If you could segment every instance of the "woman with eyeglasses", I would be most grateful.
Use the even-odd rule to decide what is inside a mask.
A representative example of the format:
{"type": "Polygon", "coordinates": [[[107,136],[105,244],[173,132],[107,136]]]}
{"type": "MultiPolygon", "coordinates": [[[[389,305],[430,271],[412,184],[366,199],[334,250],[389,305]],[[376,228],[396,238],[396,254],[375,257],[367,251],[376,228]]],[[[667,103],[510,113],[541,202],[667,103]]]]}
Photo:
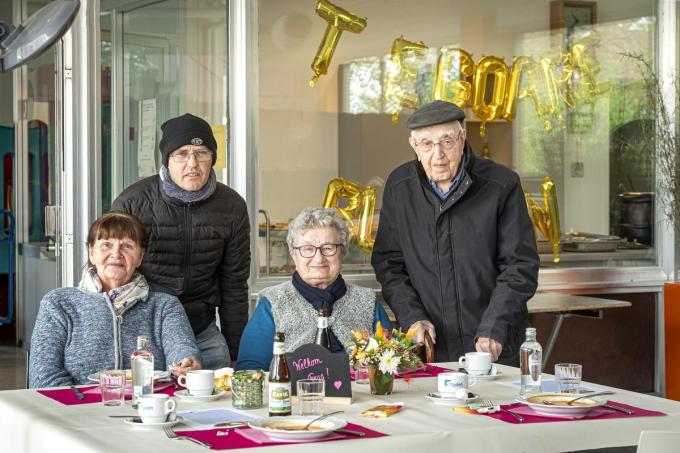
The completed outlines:
{"type": "Polygon", "coordinates": [[[236,369],[269,369],[273,353],[273,340],[275,332],[283,332],[285,336],[285,352],[290,352],[305,344],[315,342],[319,309],[325,308],[329,313],[328,321],[331,352],[345,351],[350,343],[352,329],[372,331],[379,320],[384,328],[391,329],[391,324],[385,311],[377,301],[372,289],[346,284],[341,275],[342,261],[346,253],[349,234],[347,225],[334,208],[305,208],[289,225],[287,243],[296,268],[291,281],[260,291],[257,307],[246,327],[241,340],[236,369]]]}

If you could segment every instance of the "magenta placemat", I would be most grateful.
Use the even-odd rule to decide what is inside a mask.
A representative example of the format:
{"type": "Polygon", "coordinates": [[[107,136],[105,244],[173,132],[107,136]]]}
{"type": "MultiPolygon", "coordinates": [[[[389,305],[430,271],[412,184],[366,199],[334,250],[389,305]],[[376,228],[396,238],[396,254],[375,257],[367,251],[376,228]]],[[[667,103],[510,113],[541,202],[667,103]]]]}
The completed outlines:
{"type": "MultiPolygon", "coordinates": [[[[93,403],[101,403],[101,394],[92,390],[100,387],[97,385],[93,385],[89,386],[77,386],[85,398],[79,400],[70,388],[39,390],[37,392],[62,404],[67,405],[75,405],[93,403]]],[[[155,392],[174,396],[175,388],[171,386],[155,392]]],[[[131,399],[131,395],[126,394],[125,399],[131,399]]]]}
{"type": "MultiPolygon", "coordinates": [[[[211,445],[213,450],[226,450],[267,446],[292,444],[297,442],[281,442],[269,440],[265,441],[252,432],[257,431],[247,428],[240,428],[232,429],[229,435],[225,436],[216,436],[219,429],[198,431],[176,431],[176,434],[195,438],[205,442],[211,445]]],[[[376,438],[386,436],[386,434],[375,431],[369,429],[349,422],[345,428],[364,432],[366,436],[362,437],[340,434],[335,434],[326,438],[319,439],[314,442],[319,442],[335,440],[354,440],[370,438],[376,438]]]]}
{"type": "MultiPolygon", "coordinates": [[[[154,385],[154,393],[167,393],[162,391],[174,386],[174,382],[156,382],[154,385]]],[[[127,381],[124,396],[128,400],[132,398],[132,385],[130,381],[127,381]]],[[[101,386],[96,386],[96,387],[83,391],[84,395],[85,394],[101,395],[101,386]]]]}
{"type": "Polygon", "coordinates": [[[566,422],[584,420],[593,420],[657,416],[664,416],[668,414],[649,410],[613,401],[607,401],[607,404],[635,411],[629,415],[621,412],[606,408],[600,407],[594,409],[585,416],[580,418],[554,417],[550,417],[537,414],[528,406],[521,403],[517,403],[506,405],[501,405],[501,408],[510,410],[523,416],[525,419],[522,423],[512,416],[502,412],[484,415],[509,423],[516,424],[538,423],[561,422],[566,422]]]}
{"type": "MultiPolygon", "coordinates": [[[[452,370],[434,365],[430,364],[426,364],[424,368],[421,368],[417,370],[400,372],[395,375],[396,379],[407,378],[413,378],[434,377],[443,372],[453,371],[452,370]]],[[[351,380],[354,381],[355,379],[355,371],[352,369],[350,372],[351,380]]]]}

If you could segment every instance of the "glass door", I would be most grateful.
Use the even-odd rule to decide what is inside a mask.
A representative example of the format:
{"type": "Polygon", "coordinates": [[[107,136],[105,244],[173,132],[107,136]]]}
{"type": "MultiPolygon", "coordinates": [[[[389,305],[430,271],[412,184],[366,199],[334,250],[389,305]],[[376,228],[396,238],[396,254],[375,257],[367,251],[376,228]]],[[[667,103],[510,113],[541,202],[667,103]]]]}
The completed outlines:
{"type": "MultiPolygon", "coordinates": [[[[58,124],[57,104],[56,61],[61,44],[57,44],[17,72],[19,91],[15,90],[15,97],[18,107],[15,111],[20,116],[14,120],[17,127],[15,153],[5,157],[5,165],[12,165],[15,170],[13,180],[5,181],[5,193],[13,193],[13,197],[6,198],[5,202],[13,203],[11,208],[16,218],[16,238],[18,245],[17,270],[17,315],[21,322],[20,339],[30,346],[30,337],[40,301],[44,294],[60,285],[57,258],[60,237],[55,227],[58,223],[60,157],[57,151],[56,141],[58,124]]],[[[21,13],[22,22],[50,0],[15,0],[15,5],[21,13]]]]}
{"type": "Polygon", "coordinates": [[[121,1],[102,1],[101,13],[102,109],[103,188],[102,199],[103,211],[107,210],[114,198],[127,186],[145,177],[157,174],[160,163],[159,145],[161,124],[168,119],[188,112],[203,118],[212,125],[218,142],[218,160],[214,167],[219,181],[227,183],[226,147],[227,101],[227,0],[207,0],[121,1]]]}

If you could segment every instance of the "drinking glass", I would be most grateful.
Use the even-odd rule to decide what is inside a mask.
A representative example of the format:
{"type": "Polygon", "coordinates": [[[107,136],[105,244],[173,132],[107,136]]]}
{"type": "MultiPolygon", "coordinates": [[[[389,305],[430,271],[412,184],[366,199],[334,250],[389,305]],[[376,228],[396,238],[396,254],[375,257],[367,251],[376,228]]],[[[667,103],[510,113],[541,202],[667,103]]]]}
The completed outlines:
{"type": "Polygon", "coordinates": [[[106,406],[122,406],[124,402],[124,395],[126,380],[125,371],[121,370],[107,370],[99,373],[100,387],[102,399],[102,403],[106,406]]]}
{"type": "Polygon", "coordinates": [[[368,368],[365,366],[360,365],[355,367],[355,381],[353,381],[357,384],[367,384],[369,383],[368,374],[368,368]]]}
{"type": "Polygon", "coordinates": [[[297,381],[297,395],[299,402],[300,416],[319,416],[323,415],[325,391],[324,382],[323,380],[316,380],[305,379],[297,381]]]}
{"type": "Polygon", "coordinates": [[[582,375],[582,364],[566,363],[559,363],[555,365],[555,377],[558,393],[579,393],[579,391],[582,375]]]}

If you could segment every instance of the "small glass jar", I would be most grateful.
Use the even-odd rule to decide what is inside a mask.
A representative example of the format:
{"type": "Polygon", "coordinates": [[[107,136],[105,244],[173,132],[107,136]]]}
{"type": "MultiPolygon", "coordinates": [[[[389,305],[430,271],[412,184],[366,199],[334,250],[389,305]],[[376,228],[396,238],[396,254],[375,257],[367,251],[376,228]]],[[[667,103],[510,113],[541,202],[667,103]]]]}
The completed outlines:
{"type": "Polygon", "coordinates": [[[234,408],[241,409],[257,409],[263,407],[263,397],[264,379],[265,373],[261,370],[242,370],[234,372],[231,379],[232,393],[232,404],[234,408]]]}

